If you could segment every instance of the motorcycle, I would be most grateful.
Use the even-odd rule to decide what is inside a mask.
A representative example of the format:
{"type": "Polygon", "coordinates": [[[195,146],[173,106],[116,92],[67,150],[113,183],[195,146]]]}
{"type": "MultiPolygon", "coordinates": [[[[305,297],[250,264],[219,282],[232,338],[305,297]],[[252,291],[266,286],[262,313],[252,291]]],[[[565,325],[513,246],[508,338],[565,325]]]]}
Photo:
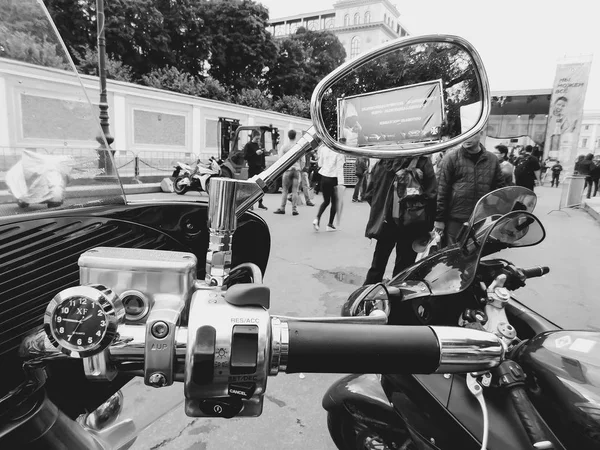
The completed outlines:
{"type": "MultiPolygon", "coordinates": [[[[467,327],[429,325],[388,325],[386,314],[377,309],[364,316],[307,318],[270,315],[270,289],[262,283],[269,259],[270,235],[266,223],[249,209],[294,162],[322,143],[347,155],[381,158],[430,154],[459,144],[482,130],[491,109],[488,83],[479,55],[469,43],[453,35],[411,37],[387,43],[341,66],[319,83],[310,102],[313,125],[284,156],[258,176],[246,181],[212,177],[208,201],[184,202],[128,199],[118,177],[106,179],[67,206],[31,213],[9,203],[0,207],[0,265],[3,277],[0,283],[0,362],[3,372],[0,387],[0,448],[28,449],[128,449],[145,428],[182,402],[187,416],[224,418],[260,416],[268,377],[283,373],[461,374],[489,372],[505,361],[507,343],[493,332],[467,327]],[[415,141],[365,143],[354,147],[339,141],[337,127],[350,109],[358,114],[364,133],[391,136],[424,130],[415,141]],[[124,408],[129,382],[137,378],[157,390],[152,412],[124,408]],[[480,113],[470,125],[460,115],[462,106],[480,113]],[[167,388],[182,382],[184,396],[167,388]],[[431,132],[433,125],[439,125],[440,135],[431,132]]],[[[13,51],[10,42],[3,43],[0,64],[4,85],[26,90],[27,94],[42,92],[50,76],[66,80],[60,91],[65,96],[64,105],[57,101],[54,122],[65,127],[77,123],[74,136],[94,153],[100,125],[84,133],[82,117],[94,118],[98,107],[80,100],[93,97],[85,89],[42,1],[23,0],[0,4],[0,28],[11,34],[34,30],[25,42],[43,39],[44,48],[57,52],[36,68],[35,52],[13,51]]],[[[503,246],[503,235],[541,227],[528,211],[515,211],[488,225],[487,215],[480,225],[484,237],[495,236],[503,246]]],[[[467,252],[453,253],[448,267],[467,267],[481,243],[477,234],[468,238],[467,252]]],[[[414,268],[411,285],[418,294],[426,284],[418,280],[416,271],[430,260],[426,258],[414,268]]],[[[473,273],[461,270],[458,280],[467,280],[473,273]]]]}
{"type": "Polygon", "coordinates": [[[408,374],[350,375],[331,386],[323,400],[323,406],[328,412],[328,425],[332,439],[340,449],[360,448],[395,449],[460,449],[598,448],[600,441],[596,396],[598,382],[594,374],[600,362],[600,354],[591,351],[600,339],[600,333],[588,331],[564,331],[514,298],[513,293],[529,279],[547,274],[548,267],[521,269],[505,259],[481,259],[503,249],[538,245],[545,237],[543,226],[532,213],[536,203],[536,194],[522,187],[507,187],[491,192],[479,200],[470,219],[463,227],[459,243],[433,254],[405,270],[387,283],[361,287],[343,304],[342,315],[352,317],[364,316],[380,310],[393,325],[440,325],[483,330],[497,335],[507,347],[505,361],[490,371],[471,374],[414,375],[408,374]],[[584,352],[575,341],[587,343],[584,352]]]}
{"type": "Polygon", "coordinates": [[[223,163],[211,156],[208,164],[201,162],[199,158],[193,167],[185,163],[178,161],[173,172],[172,177],[175,179],[173,185],[174,192],[179,195],[183,195],[191,189],[201,192],[208,192],[208,188],[211,178],[222,175],[221,164],[223,163]]]}

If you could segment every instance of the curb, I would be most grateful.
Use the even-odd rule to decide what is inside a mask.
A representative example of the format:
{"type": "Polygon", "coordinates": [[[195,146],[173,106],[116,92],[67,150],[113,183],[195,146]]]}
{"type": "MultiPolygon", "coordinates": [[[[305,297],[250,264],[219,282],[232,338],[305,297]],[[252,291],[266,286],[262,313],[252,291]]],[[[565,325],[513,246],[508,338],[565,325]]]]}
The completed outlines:
{"type": "Polygon", "coordinates": [[[584,201],[583,204],[583,209],[594,219],[598,222],[600,223],[600,210],[597,208],[595,208],[588,203],[584,201]]]}
{"type": "MultiPolygon", "coordinates": [[[[103,196],[110,196],[121,195],[121,190],[117,185],[111,186],[99,186],[80,186],[68,187],[66,198],[72,197],[79,198],[85,198],[103,196]]],[[[162,192],[160,185],[160,183],[145,183],[147,184],[124,185],[125,194],[128,195],[157,192],[162,192]]],[[[14,197],[7,191],[0,191],[0,203],[8,203],[14,201],[14,197]]]]}

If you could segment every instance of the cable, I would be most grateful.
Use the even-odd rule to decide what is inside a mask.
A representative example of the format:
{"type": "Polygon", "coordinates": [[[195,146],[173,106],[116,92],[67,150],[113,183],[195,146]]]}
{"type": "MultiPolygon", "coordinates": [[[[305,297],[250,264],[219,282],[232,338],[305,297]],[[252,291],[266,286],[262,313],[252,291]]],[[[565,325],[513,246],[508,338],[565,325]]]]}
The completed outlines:
{"type": "MultiPolygon", "coordinates": [[[[466,381],[468,389],[475,397],[478,401],[481,407],[483,415],[483,434],[481,450],[486,450],[489,436],[489,418],[482,387],[477,380],[476,377],[469,373],[466,377],[466,381]]],[[[491,379],[491,375],[488,373],[483,376],[483,385],[489,386],[491,379]]]]}

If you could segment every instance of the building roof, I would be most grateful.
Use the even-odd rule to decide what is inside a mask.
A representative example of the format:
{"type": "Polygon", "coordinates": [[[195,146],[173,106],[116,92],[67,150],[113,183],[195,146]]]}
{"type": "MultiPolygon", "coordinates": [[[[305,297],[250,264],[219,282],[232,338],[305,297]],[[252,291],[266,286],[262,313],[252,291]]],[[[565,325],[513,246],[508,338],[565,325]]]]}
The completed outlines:
{"type": "Polygon", "coordinates": [[[324,15],[334,15],[336,11],[333,9],[328,9],[330,10],[325,10],[294,15],[274,18],[269,21],[271,25],[287,21],[297,20],[309,17],[314,17],[324,15]]]}

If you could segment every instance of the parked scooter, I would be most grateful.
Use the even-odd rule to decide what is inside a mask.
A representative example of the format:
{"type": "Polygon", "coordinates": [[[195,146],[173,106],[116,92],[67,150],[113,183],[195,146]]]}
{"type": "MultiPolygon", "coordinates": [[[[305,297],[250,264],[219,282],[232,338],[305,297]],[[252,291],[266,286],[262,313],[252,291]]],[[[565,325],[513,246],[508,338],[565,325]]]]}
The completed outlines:
{"type": "Polygon", "coordinates": [[[172,176],[174,178],[173,187],[175,194],[183,195],[190,190],[196,190],[200,192],[207,192],[211,177],[222,176],[221,163],[215,158],[211,156],[208,163],[202,163],[199,158],[193,166],[178,161],[172,176]]]}
{"type": "Polygon", "coordinates": [[[541,223],[531,214],[536,202],[536,194],[522,187],[508,187],[491,192],[479,201],[469,222],[464,225],[459,243],[435,253],[411,266],[387,283],[362,287],[351,296],[343,307],[342,315],[358,317],[380,311],[395,325],[451,326],[482,330],[495,334],[507,346],[506,360],[493,370],[470,374],[422,375],[400,374],[347,376],[332,386],[323,398],[323,406],[328,412],[328,424],[331,436],[339,449],[490,449],[573,448],[589,450],[600,448],[598,398],[600,353],[591,350],[600,343],[600,333],[583,331],[564,331],[515,299],[513,293],[529,279],[547,274],[548,267],[521,269],[503,259],[480,259],[503,249],[535,245],[544,239],[545,233],[541,223]],[[584,349],[574,342],[586,345],[584,349]]]}

